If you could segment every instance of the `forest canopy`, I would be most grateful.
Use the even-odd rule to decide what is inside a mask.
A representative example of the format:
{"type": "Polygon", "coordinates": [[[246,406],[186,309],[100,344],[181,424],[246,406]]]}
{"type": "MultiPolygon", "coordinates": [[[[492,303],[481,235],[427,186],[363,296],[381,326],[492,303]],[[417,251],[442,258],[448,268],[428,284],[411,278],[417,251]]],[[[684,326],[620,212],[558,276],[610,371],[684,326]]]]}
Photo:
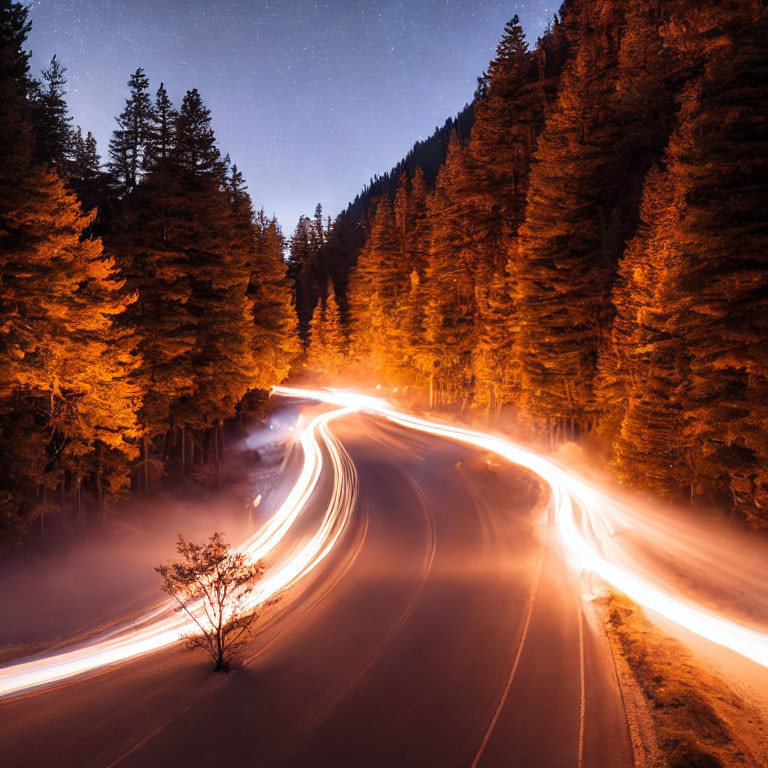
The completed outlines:
{"type": "Polygon", "coordinates": [[[84,495],[104,514],[109,501],[131,490],[148,492],[174,464],[184,474],[197,462],[221,457],[221,424],[235,415],[248,391],[268,388],[286,376],[298,351],[295,314],[283,254],[283,238],[278,222],[254,211],[241,173],[219,149],[212,127],[211,116],[196,88],[187,92],[180,105],[173,105],[162,82],[154,93],[141,67],[129,76],[126,101],[109,146],[109,161],[103,166],[93,136],[73,127],[65,99],[66,70],[55,56],[38,81],[29,72],[29,53],[24,46],[30,27],[26,6],[3,2],[0,23],[0,283],[0,426],[0,532],[5,539],[19,537],[34,521],[43,526],[46,512],[74,505],[79,517],[84,495]]]}
{"type": "Polygon", "coordinates": [[[210,112],[196,88],[174,105],[162,81],[155,86],[141,67],[128,76],[124,105],[103,161],[92,134],[74,125],[66,101],[66,66],[55,56],[38,78],[29,69],[27,7],[3,2],[0,20],[0,426],[0,538],[14,541],[61,508],[107,516],[113,500],[128,493],[148,493],[172,476],[186,477],[196,465],[221,461],[225,425],[244,413],[249,399],[289,376],[395,387],[414,403],[482,415],[550,448],[565,440],[586,440],[602,447],[623,483],[663,498],[728,508],[758,527],[768,525],[768,129],[768,13],[759,0],[567,0],[539,40],[529,43],[516,15],[509,22],[471,103],[383,176],[375,177],[342,214],[302,217],[287,243],[276,220],[254,210],[243,175],[218,146],[210,112]]]}
{"type": "MultiPolygon", "coordinates": [[[[343,333],[338,346],[356,380],[408,389],[430,403],[499,416],[519,434],[551,442],[589,438],[606,448],[622,482],[675,501],[692,500],[735,510],[755,525],[768,525],[768,173],[768,63],[766,10],[760,1],[568,0],[535,46],[528,43],[516,16],[508,23],[471,106],[472,123],[453,126],[437,172],[426,178],[420,167],[403,161],[395,184],[388,174],[365,190],[356,205],[324,227],[321,218],[301,220],[291,242],[291,269],[302,333],[309,345],[309,364],[322,375],[329,369],[328,335],[322,324],[330,299],[341,308],[343,333]]],[[[434,154],[441,145],[440,131],[428,142],[434,154]]]]}

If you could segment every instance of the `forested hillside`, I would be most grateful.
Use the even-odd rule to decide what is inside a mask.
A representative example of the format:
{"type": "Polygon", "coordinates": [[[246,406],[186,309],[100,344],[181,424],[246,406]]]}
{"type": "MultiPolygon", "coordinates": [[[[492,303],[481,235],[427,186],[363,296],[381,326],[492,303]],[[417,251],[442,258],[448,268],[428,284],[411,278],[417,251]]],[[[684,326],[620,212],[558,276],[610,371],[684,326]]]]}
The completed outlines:
{"type": "Polygon", "coordinates": [[[298,351],[295,314],[283,256],[283,238],[277,222],[254,212],[240,172],[218,150],[209,111],[193,88],[175,108],[161,82],[154,96],[141,68],[130,76],[128,97],[110,145],[108,168],[103,170],[93,136],[73,127],[66,103],[66,70],[55,57],[39,82],[30,75],[25,40],[29,30],[28,9],[17,3],[3,3],[0,21],[0,352],[0,539],[18,538],[34,524],[42,531],[46,514],[64,509],[104,511],[106,502],[131,490],[148,492],[173,465],[182,475],[196,465],[220,460],[223,421],[234,416],[248,390],[266,389],[286,376],[298,351]]]}
{"type": "MultiPolygon", "coordinates": [[[[331,289],[344,315],[347,311],[347,286],[350,272],[356,263],[365,235],[364,226],[378,198],[384,196],[394,199],[401,176],[409,177],[418,172],[429,184],[433,184],[445,160],[449,145],[454,138],[467,140],[474,120],[473,103],[464,107],[455,118],[450,118],[426,140],[416,142],[407,155],[389,171],[380,176],[375,176],[347,208],[333,219],[323,219],[322,207],[318,205],[313,219],[302,216],[290,241],[289,271],[295,287],[296,304],[302,338],[306,340],[310,321],[319,298],[325,299],[331,289]]],[[[480,89],[485,84],[481,78],[480,89]]]]}
{"type": "Polygon", "coordinates": [[[79,519],[108,515],[111,500],[220,463],[224,424],[242,411],[248,398],[295,372],[408,389],[414,399],[503,418],[518,434],[550,443],[586,439],[605,448],[622,482],[666,498],[729,506],[756,525],[768,525],[768,248],[767,15],[760,0],[567,0],[543,36],[531,47],[515,16],[509,23],[469,106],[411,151],[392,171],[374,179],[342,214],[301,218],[287,245],[277,222],[254,210],[241,173],[218,148],[209,111],[195,88],[173,105],[163,84],[151,85],[142,68],[130,75],[124,106],[103,162],[92,134],[74,126],[66,101],[66,69],[55,56],[38,80],[29,71],[28,10],[18,3],[3,3],[0,25],[0,448],[0,538],[11,541],[44,528],[46,515],[64,509],[79,519]]]}
{"type": "Polygon", "coordinates": [[[292,243],[292,270],[311,366],[320,373],[338,372],[341,358],[357,379],[419,389],[426,401],[508,414],[520,430],[558,440],[597,436],[607,445],[623,482],[665,497],[729,505],[756,525],[768,525],[768,179],[768,82],[767,13],[761,1],[567,0],[549,31],[530,49],[516,16],[507,26],[473,105],[474,122],[468,139],[455,131],[434,184],[419,168],[402,170],[395,191],[372,200],[357,244],[339,250],[351,224],[343,215],[333,223],[303,221],[292,243]],[[317,245],[302,252],[298,237],[305,229],[317,245]]]}

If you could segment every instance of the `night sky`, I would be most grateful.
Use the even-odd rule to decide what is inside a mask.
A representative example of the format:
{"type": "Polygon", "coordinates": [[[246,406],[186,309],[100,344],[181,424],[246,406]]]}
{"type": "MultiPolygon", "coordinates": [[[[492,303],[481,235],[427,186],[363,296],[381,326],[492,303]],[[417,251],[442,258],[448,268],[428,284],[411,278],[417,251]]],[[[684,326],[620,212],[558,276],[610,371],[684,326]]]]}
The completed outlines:
{"type": "Polygon", "coordinates": [[[301,213],[311,214],[319,201],[332,216],[345,207],[373,174],[388,171],[419,138],[424,138],[471,99],[477,80],[493,53],[506,21],[517,12],[532,46],[549,21],[560,2],[504,2],[497,0],[262,0],[36,0],[31,3],[32,32],[28,41],[35,76],[55,52],[68,70],[68,102],[76,123],[95,134],[104,159],[115,118],[125,104],[128,75],[141,65],[149,76],[152,95],[162,79],[177,107],[186,89],[197,87],[213,115],[213,123],[222,153],[228,152],[245,174],[255,205],[277,215],[287,235],[291,233],[301,213]]]}

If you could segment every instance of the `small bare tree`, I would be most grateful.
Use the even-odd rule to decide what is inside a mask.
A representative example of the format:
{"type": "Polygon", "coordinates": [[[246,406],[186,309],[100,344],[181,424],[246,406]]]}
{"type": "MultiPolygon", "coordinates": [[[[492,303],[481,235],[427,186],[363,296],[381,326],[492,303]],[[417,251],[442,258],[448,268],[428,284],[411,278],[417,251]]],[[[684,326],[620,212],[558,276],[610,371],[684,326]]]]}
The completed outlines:
{"type": "Polygon", "coordinates": [[[174,598],[197,626],[198,631],[188,636],[187,643],[190,648],[200,647],[210,654],[215,663],[215,670],[226,670],[232,653],[248,639],[256,614],[248,605],[248,599],[257,581],[263,574],[262,563],[250,564],[244,554],[231,551],[222,534],[215,531],[205,544],[195,544],[178,535],[177,551],[181,557],[179,561],[159,566],[155,569],[162,578],[161,590],[174,598]]]}

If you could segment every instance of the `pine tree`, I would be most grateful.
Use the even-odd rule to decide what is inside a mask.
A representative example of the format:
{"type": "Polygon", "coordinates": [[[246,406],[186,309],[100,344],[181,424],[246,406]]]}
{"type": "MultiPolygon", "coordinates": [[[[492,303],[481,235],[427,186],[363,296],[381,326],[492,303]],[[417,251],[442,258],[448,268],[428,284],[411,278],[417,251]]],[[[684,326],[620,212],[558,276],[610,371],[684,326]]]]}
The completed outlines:
{"type": "Polygon", "coordinates": [[[67,78],[65,69],[54,54],[49,67],[42,71],[42,82],[36,90],[33,102],[33,118],[35,138],[35,158],[41,162],[56,166],[62,175],[68,175],[68,166],[72,158],[74,134],[71,124],[72,120],[65,99],[67,78]]]}
{"type": "Polygon", "coordinates": [[[0,300],[0,355],[3,360],[0,389],[0,441],[4,455],[9,458],[0,471],[2,527],[19,530],[36,517],[39,489],[60,487],[78,495],[82,484],[87,481],[98,495],[101,489],[116,493],[122,486],[135,451],[136,414],[141,394],[127,380],[133,363],[130,342],[115,333],[113,319],[130,302],[114,272],[114,264],[103,256],[100,240],[86,237],[94,215],[84,215],[76,198],[56,171],[33,162],[30,99],[33,90],[27,75],[27,56],[22,47],[27,33],[26,10],[16,4],[3,4],[0,28],[0,92],[6,112],[2,130],[9,142],[0,153],[0,182],[5,193],[0,196],[0,273],[2,277],[0,300]]]}
{"type": "Polygon", "coordinates": [[[201,428],[234,414],[235,407],[253,382],[254,327],[252,321],[252,302],[247,295],[249,280],[249,233],[237,226],[226,191],[222,189],[224,168],[210,123],[210,111],[203,105],[198,92],[194,89],[185,95],[175,127],[176,140],[171,155],[173,170],[186,188],[185,198],[175,213],[178,219],[196,219],[186,232],[179,232],[179,242],[189,260],[192,291],[187,306],[194,320],[195,340],[192,363],[195,386],[195,401],[180,407],[183,421],[201,428]]]}
{"type": "Polygon", "coordinates": [[[617,467],[626,482],[671,497],[688,487],[692,495],[729,496],[736,507],[756,524],[765,524],[766,455],[765,422],[765,329],[760,330],[759,319],[765,316],[766,268],[754,255],[764,253],[766,234],[760,228],[760,202],[765,192],[759,169],[749,160],[766,152],[755,117],[763,111],[759,85],[768,61],[756,42],[765,38],[765,19],[757,5],[743,4],[737,14],[718,10],[698,19],[701,28],[688,24],[688,59],[708,59],[703,77],[689,82],[682,95],[678,129],[673,136],[663,166],[648,174],[641,213],[642,226],[623,257],[613,298],[617,313],[609,344],[601,356],[601,396],[609,433],[618,422],[614,445],[617,467]]]}
{"type": "Polygon", "coordinates": [[[679,309],[679,288],[686,258],[671,244],[669,235],[679,224],[679,211],[671,178],[664,168],[656,167],[648,174],[641,209],[641,227],[623,255],[612,299],[616,312],[609,343],[601,356],[600,386],[601,405],[609,432],[615,432],[613,451],[618,474],[627,485],[651,490],[661,497],[675,497],[691,481],[687,465],[688,446],[686,442],[682,404],[688,377],[688,356],[684,341],[674,329],[675,314],[679,309]]]}
{"type": "Polygon", "coordinates": [[[421,169],[417,167],[411,178],[405,170],[399,180],[393,207],[397,252],[390,278],[392,282],[392,298],[385,308],[389,323],[388,332],[391,342],[389,378],[395,383],[413,385],[421,378],[417,361],[419,347],[422,343],[424,310],[421,301],[421,290],[428,261],[429,243],[429,230],[427,218],[428,188],[421,169]]]}
{"type": "Polygon", "coordinates": [[[525,220],[509,264],[518,331],[514,353],[521,372],[525,408],[556,423],[589,429],[598,418],[594,390],[598,351],[605,342],[614,309],[608,300],[620,254],[637,225],[637,206],[644,173],[662,149],[670,121],[666,110],[674,94],[666,77],[670,73],[657,61],[637,59],[638,50],[650,50],[660,43],[658,20],[654,3],[626,4],[603,0],[597,8],[585,3],[578,15],[578,48],[562,79],[556,103],[548,113],[546,126],[540,137],[528,188],[525,220]],[[629,102],[625,96],[631,85],[649,97],[629,102]],[[639,28],[653,33],[646,46],[638,46],[639,28]],[[634,77],[640,69],[649,73],[649,78],[634,77]]]}
{"type": "Polygon", "coordinates": [[[109,147],[110,162],[109,169],[117,181],[122,192],[127,193],[134,189],[142,176],[147,148],[152,136],[152,128],[155,117],[149,94],[149,81],[142,68],[138,68],[129,79],[130,96],[126,101],[126,107],[117,119],[118,127],[114,132],[109,147]]]}
{"type": "Polygon", "coordinates": [[[263,209],[255,216],[243,175],[234,164],[226,181],[226,189],[237,227],[248,245],[248,262],[249,280],[247,295],[253,306],[254,340],[254,373],[251,388],[266,390],[285,379],[299,353],[300,346],[297,330],[297,318],[292,302],[292,291],[283,255],[284,240],[276,219],[268,219],[263,209]]]}
{"type": "Polygon", "coordinates": [[[210,114],[196,91],[187,92],[173,130],[174,142],[167,160],[152,169],[125,202],[121,231],[110,244],[118,255],[129,289],[139,294],[135,307],[123,317],[128,327],[137,330],[143,363],[138,375],[147,394],[141,416],[145,434],[142,463],[143,485],[150,485],[157,463],[157,439],[179,427],[184,457],[191,429],[200,434],[199,447],[204,445],[204,433],[214,455],[220,458],[219,430],[210,430],[232,415],[245,392],[256,384],[255,337],[253,299],[248,295],[253,257],[253,231],[250,220],[250,203],[235,170],[235,182],[224,177],[225,165],[220,156],[210,124],[210,114]],[[245,205],[236,214],[233,194],[245,205]]]}
{"type": "Polygon", "coordinates": [[[286,266],[283,256],[284,241],[276,220],[267,218],[262,209],[255,219],[254,256],[250,280],[249,295],[253,301],[253,312],[255,327],[255,347],[256,369],[253,386],[264,390],[285,379],[299,353],[300,347],[295,309],[293,305],[291,285],[286,273],[286,266]]]}
{"type": "Polygon", "coordinates": [[[346,336],[334,290],[329,286],[325,303],[325,339],[329,354],[328,368],[330,372],[335,374],[339,372],[344,364],[346,357],[346,349],[347,345],[346,336]]]}
{"type": "MultiPolygon", "coordinates": [[[[254,215],[252,203],[244,177],[242,173],[238,168],[236,164],[233,164],[225,180],[225,188],[229,197],[230,205],[235,216],[238,226],[246,230],[250,229],[253,223],[254,215]]],[[[229,166],[229,156],[225,156],[225,165],[229,166]]]]}
{"type": "Polygon", "coordinates": [[[218,184],[224,184],[226,168],[219,151],[211,124],[211,112],[204,105],[197,89],[192,89],[185,94],[180,110],[174,122],[175,139],[171,156],[175,166],[198,179],[203,179],[218,184]]]}
{"type": "MultiPolygon", "coordinates": [[[[8,280],[6,265],[16,249],[21,235],[15,236],[14,224],[19,206],[23,203],[22,185],[27,182],[32,153],[33,141],[31,126],[30,103],[32,84],[28,74],[28,60],[30,55],[23,47],[29,30],[28,9],[19,3],[3,3],[0,7],[0,109],[4,118],[0,121],[0,268],[0,344],[4,338],[8,325],[15,315],[15,307],[5,299],[8,280]]],[[[7,364],[0,365],[0,415],[6,417],[10,407],[10,402],[15,386],[15,378],[11,366],[7,364]]],[[[9,501],[0,511],[9,528],[22,522],[17,518],[15,505],[9,501]]],[[[8,429],[7,419],[2,425],[4,430],[8,429]]]]}
{"type": "Polygon", "coordinates": [[[768,56],[765,45],[768,22],[765,11],[756,4],[743,4],[739,15],[722,13],[728,41],[714,51],[700,83],[687,90],[681,110],[681,127],[670,146],[669,168],[681,206],[680,224],[670,233],[672,246],[687,256],[686,270],[680,281],[681,303],[674,327],[683,338],[690,357],[689,384],[683,404],[698,492],[720,492],[729,496],[738,510],[756,525],[768,525],[768,368],[768,235],[764,206],[768,191],[763,164],[756,159],[768,155],[768,143],[764,123],[767,106],[765,83],[768,72],[768,56]]]}
{"type": "Polygon", "coordinates": [[[192,353],[195,341],[194,320],[189,308],[192,292],[189,254],[185,252],[179,241],[187,228],[180,216],[180,206],[185,200],[185,190],[181,179],[167,168],[149,174],[125,202],[121,211],[119,226],[107,239],[107,246],[114,252],[128,291],[139,297],[121,318],[124,327],[137,335],[141,364],[135,376],[145,394],[140,420],[148,443],[171,429],[171,407],[183,397],[191,397],[194,392],[192,369],[192,353]]]}
{"type": "Polygon", "coordinates": [[[30,109],[33,88],[28,65],[30,53],[23,48],[30,26],[28,15],[29,9],[21,3],[3,2],[0,6],[0,113],[3,117],[0,121],[0,183],[2,187],[0,197],[0,207],[10,200],[16,183],[27,173],[33,145],[30,109]]]}
{"type": "Polygon", "coordinates": [[[475,224],[484,226],[488,250],[496,251],[495,258],[504,260],[499,242],[503,234],[513,234],[522,219],[527,185],[528,170],[546,102],[537,88],[538,71],[535,54],[530,53],[517,15],[507,25],[485,79],[484,95],[477,102],[474,109],[475,119],[469,145],[469,159],[474,180],[468,189],[468,196],[477,196],[479,204],[476,216],[482,219],[475,224]]]}
{"type": "Polygon", "coordinates": [[[326,247],[328,272],[332,280],[337,298],[344,318],[348,319],[348,287],[351,272],[357,261],[358,255],[365,239],[365,233],[361,223],[342,212],[334,221],[329,242],[326,247]]]}
{"type": "Polygon", "coordinates": [[[487,282],[478,287],[478,342],[473,354],[472,361],[474,381],[473,406],[488,409],[489,417],[495,416],[505,404],[512,404],[519,397],[519,373],[514,364],[513,349],[514,330],[509,320],[513,313],[513,304],[506,272],[500,269],[491,274],[487,282]]]}
{"type": "Polygon", "coordinates": [[[33,84],[29,76],[29,53],[23,48],[29,31],[28,8],[21,4],[3,2],[0,6],[0,145],[0,352],[3,362],[0,366],[0,450],[7,459],[0,468],[0,538],[7,541],[19,538],[35,517],[23,494],[25,484],[40,485],[44,463],[46,440],[30,412],[20,409],[16,400],[18,364],[9,354],[6,337],[18,314],[10,296],[8,285],[13,276],[9,264],[23,236],[18,225],[18,211],[23,202],[24,192],[21,188],[28,183],[33,144],[30,108],[33,84]]]}
{"type": "Polygon", "coordinates": [[[425,336],[422,348],[422,359],[430,373],[430,392],[440,392],[440,398],[469,405],[473,389],[472,357],[478,342],[478,290],[488,278],[488,273],[476,243],[470,221],[472,210],[467,203],[466,186],[469,180],[466,150],[455,137],[449,148],[445,164],[439,173],[434,192],[428,199],[429,255],[424,284],[425,314],[425,336]]]}
{"type": "Polygon", "coordinates": [[[319,300],[310,322],[309,339],[306,356],[306,366],[315,373],[325,377],[331,377],[339,375],[345,363],[346,357],[346,338],[337,302],[332,288],[329,285],[326,301],[319,300]]]}
{"type": "Polygon", "coordinates": [[[52,488],[66,482],[71,490],[77,492],[83,479],[95,476],[99,488],[105,482],[115,493],[122,485],[135,454],[136,416],[141,393],[128,381],[132,363],[130,340],[115,334],[113,320],[130,302],[115,275],[114,263],[103,257],[100,240],[82,238],[94,216],[83,214],[77,201],[54,171],[32,171],[20,206],[9,219],[16,245],[4,262],[4,302],[8,310],[0,353],[11,364],[8,368],[18,407],[36,414],[35,422],[50,435],[43,455],[30,465],[29,481],[52,488]],[[115,471],[116,454],[122,456],[120,472],[105,479],[104,466],[96,463],[96,453],[109,454],[115,471]]]}
{"type": "Polygon", "coordinates": [[[423,274],[426,267],[428,247],[426,231],[428,187],[421,169],[417,167],[412,178],[404,171],[399,180],[394,201],[393,210],[399,243],[400,253],[398,260],[397,270],[400,281],[414,270],[423,274]]]}
{"type": "Polygon", "coordinates": [[[324,307],[321,298],[313,311],[309,325],[308,338],[308,342],[306,348],[306,366],[312,370],[321,373],[326,351],[324,307]]]}
{"type": "MultiPolygon", "coordinates": [[[[403,380],[406,386],[414,387],[418,390],[428,390],[433,383],[434,361],[430,348],[425,344],[425,304],[424,275],[415,269],[409,274],[408,290],[401,295],[398,322],[398,343],[403,359],[403,380]]],[[[430,392],[430,403],[434,399],[430,392]]]]}
{"type": "Polygon", "coordinates": [[[100,171],[101,160],[97,150],[96,140],[90,130],[83,139],[81,127],[77,126],[73,140],[73,155],[70,170],[70,180],[75,180],[82,182],[94,180],[100,171]]]}
{"type": "Polygon", "coordinates": [[[400,355],[397,349],[395,307],[404,288],[400,273],[401,248],[392,205],[388,197],[384,196],[378,200],[371,220],[369,233],[351,277],[349,290],[350,344],[366,378],[391,378],[400,361],[400,355]]]}
{"type": "Polygon", "coordinates": [[[548,32],[534,52],[530,52],[516,15],[506,26],[496,54],[482,80],[482,86],[474,108],[475,119],[467,152],[463,199],[478,269],[476,279],[478,342],[472,361],[474,385],[473,404],[495,412],[515,397],[517,377],[512,356],[513,323],[508,322],[514,308],[506,269],[507,255],[516,248],[515,239],[524,217],[530,166],[544,122],[545,111],[560,75],[563,59],[559,52],[567,43],[558,26],[548,32]]]}
{"type": "Polygon", "coordinates": [[[101,168],[101,159],[98,153],[96,141],[90,130],[84,139],[79,125],[74,133],[72,157],[68,167],[68,180],[70,185],[75,191],[85,210],[88,211],[97,206],[102,207],[106,205],[111,192],[110,178],[101,168]]]}
{"type": "Polygon", "coordinates": [[[320,254],[317,250],[313,224],[307,217],[301,216],[289,245],[288,274],[294,285],[294,301],[299,322],[299,329],[302,339],[306,340],[310,320],[312,316],[314,307],[321,294],[322,278],[322,272],[320,262],[320,254]]]}
{"type": "Polygon", "coordinates": [[[314,240],[313,246],[316,251],[320,252],[322,249],[326,239],[326,234],[324,226],[324,220],[322,206],[319,202],[316,206],[315,211],[312,230],[312,233],[314,240]]]}
{"type": "Polygon", "coordinates": [[[149,170],[168,160],[174,141],[174,125],[178,116],[169,98],[162,81],[156,93],[151,127],[143,162],[144,169],[149,170]]]}

